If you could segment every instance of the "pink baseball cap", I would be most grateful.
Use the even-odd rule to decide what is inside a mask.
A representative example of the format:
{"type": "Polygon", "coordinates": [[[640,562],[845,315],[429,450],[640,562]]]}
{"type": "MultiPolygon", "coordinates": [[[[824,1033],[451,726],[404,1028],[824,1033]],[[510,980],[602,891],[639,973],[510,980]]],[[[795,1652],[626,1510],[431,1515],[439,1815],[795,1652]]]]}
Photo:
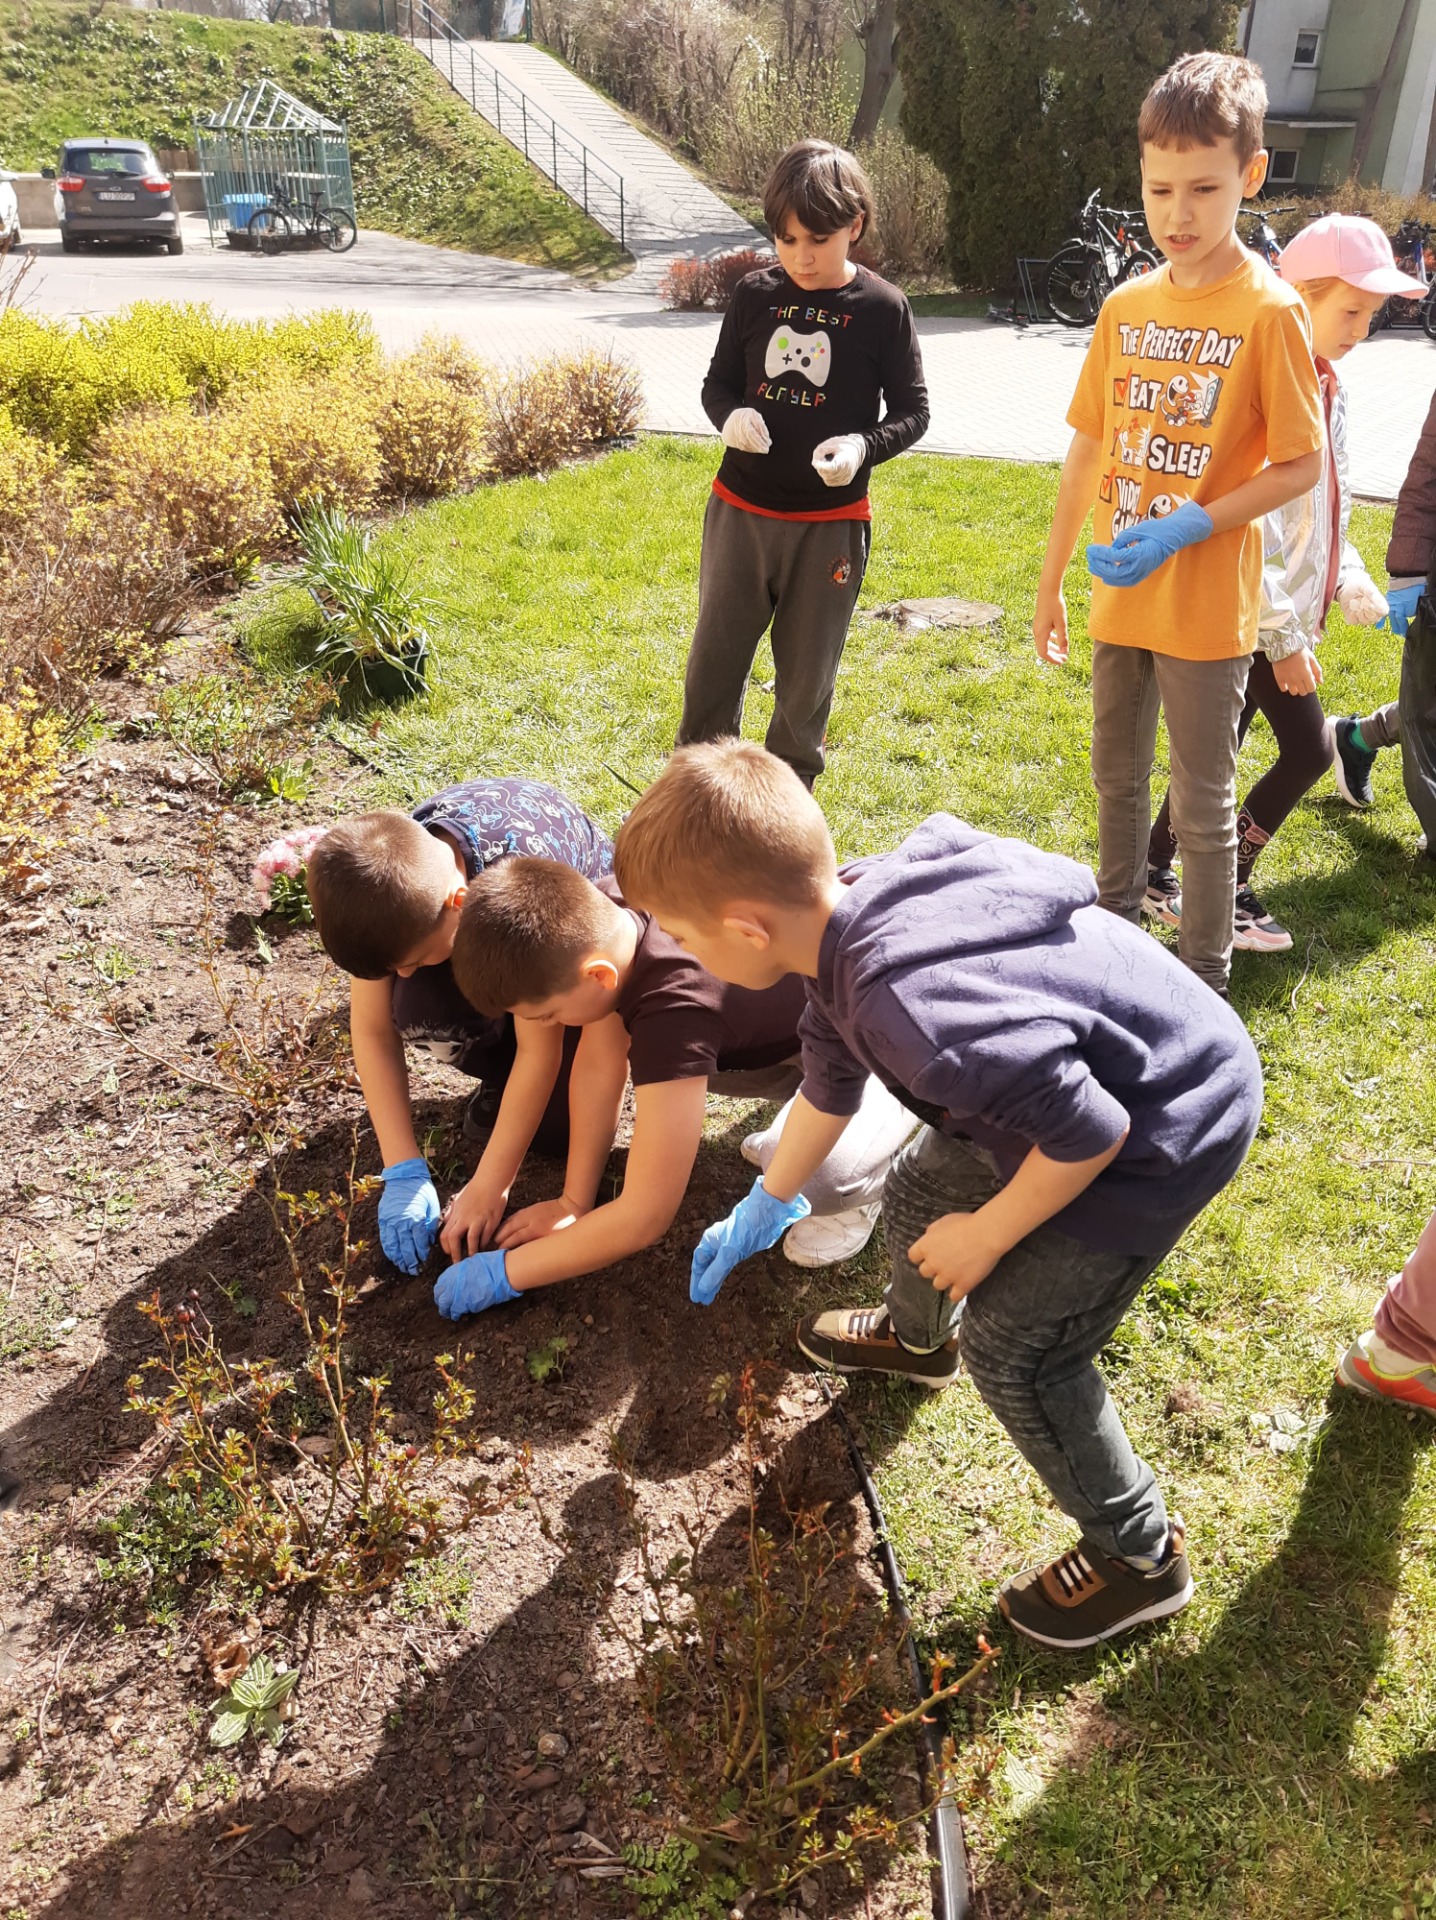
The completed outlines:
{"type": "Polygon", "coordinates": [[[1335,277],[1364,292],[1420,298],[1428,288],[1415,277],[1402,271],[1396,264],[1390,240],[1376,223],[1362,217],[1332,213],[1315,220],[1298,232],[1281,252],[1279,270],[1282,278],[1291,284],[1335,277]]]}

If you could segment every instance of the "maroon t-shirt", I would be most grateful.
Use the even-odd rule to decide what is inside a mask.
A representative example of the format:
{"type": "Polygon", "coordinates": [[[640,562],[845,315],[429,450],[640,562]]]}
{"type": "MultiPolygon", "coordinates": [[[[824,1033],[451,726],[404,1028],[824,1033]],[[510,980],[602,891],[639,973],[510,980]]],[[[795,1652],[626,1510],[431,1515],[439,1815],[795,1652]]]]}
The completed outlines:
{"type": "Polygon", "coordinates": [[[639,936],[633,962],[620,993],[616,1009],[630,1037],[629,1065],[633,1087],[729,1071],[754,1070],[795,1058],[799,1050],[798,1023],[807,1001],[803,978],[790,974],[768,989],[753,990],[723,982],[700,965],[648,915],[626,907],[615,879],[605,875],[594,884],[632,916],[639,936]]]}

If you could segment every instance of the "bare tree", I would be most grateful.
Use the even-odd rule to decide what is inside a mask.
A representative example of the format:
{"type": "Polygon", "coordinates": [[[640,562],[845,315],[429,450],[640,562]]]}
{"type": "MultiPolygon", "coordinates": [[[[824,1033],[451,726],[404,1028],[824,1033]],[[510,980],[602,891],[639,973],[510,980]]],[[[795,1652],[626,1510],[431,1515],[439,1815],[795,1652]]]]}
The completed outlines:
{"type": "Polygon", "coordinates": [[[849,22],[863,49],[864,67],[862,86],[849,137],[850,144],[854,146],[873,139],[896,74],[897,0],[850,0],[849,22]]]}
{"type": "Polygon", "coordinates": [[[1349,171],[1351,180],[1359,180],[1368,157],[1379,112],[1398,67],[1399,57],[1406,43],[1411,21],[1416,9],[1416,0],[1404,0],[1389,47],[1380,77],[1375,86],[1367,90],[1367,98],[1355,132],[1349,171]]]}

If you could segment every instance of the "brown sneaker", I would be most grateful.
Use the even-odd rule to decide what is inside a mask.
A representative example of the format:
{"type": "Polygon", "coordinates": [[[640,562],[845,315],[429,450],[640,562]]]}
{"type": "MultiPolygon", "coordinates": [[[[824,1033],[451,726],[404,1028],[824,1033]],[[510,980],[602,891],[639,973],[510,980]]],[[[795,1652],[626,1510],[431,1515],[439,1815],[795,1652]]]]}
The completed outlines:
{"type": "Polygon", "coordinates": [[[903,1345],[895,1335],[886,1306],[832,1310],[801,1321],[797,1330],[797,1343],[804,1354],[819,1366],[841,1373],[869,1370],[904,1378],[935,1391],[950,1385],[959,1368],[956,1338],[927,1353],[903,1345]]]}
{"type": "Polygon", "coordinates": [[[1123,1561],[1110,1559],[1084,1537],[1076,1547],[1044,1567],[1029,1569],[1005,1583],[998,1596],[999,1608],[1010,1625],[1027,1639],[1058,1650],[1081,1650],[1182,1610],[1192,1598],[1193,1584],[1186,1552],[1183,1520],[1174,1514],[1171,1520],[1171,1551],[1163,1567],[1146,1575],[1123,1561]]]}

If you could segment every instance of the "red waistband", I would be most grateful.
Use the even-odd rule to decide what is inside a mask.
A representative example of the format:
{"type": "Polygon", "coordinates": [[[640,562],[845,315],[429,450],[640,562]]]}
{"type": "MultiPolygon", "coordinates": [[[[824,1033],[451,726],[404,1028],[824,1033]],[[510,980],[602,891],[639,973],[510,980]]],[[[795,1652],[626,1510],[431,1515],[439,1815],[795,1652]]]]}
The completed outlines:
{"type": "Polygon", "coordinates": [[[727,503],[739,509],[759,516],[795,522],[870,521],[872,517],[869,497],[865,495],[859,502],[824,510],[783,512],[758,506],[742,499],[715,477],[712,491],[727,503]]]}

